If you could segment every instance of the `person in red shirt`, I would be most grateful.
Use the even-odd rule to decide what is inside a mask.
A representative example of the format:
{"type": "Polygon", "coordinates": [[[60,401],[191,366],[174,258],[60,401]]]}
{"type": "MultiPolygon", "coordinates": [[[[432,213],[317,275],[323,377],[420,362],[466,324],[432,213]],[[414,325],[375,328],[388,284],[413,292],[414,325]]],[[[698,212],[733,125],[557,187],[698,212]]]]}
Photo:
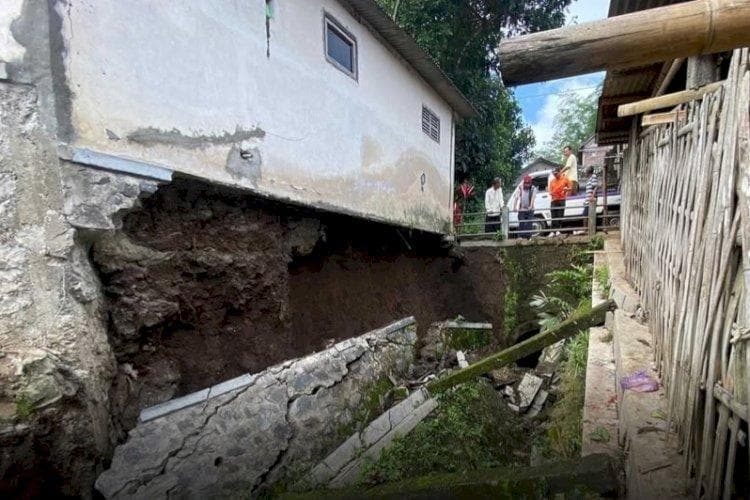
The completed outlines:
{"type": "Polygon", "coordinates": [[[552,228],[558,230],[556,233],[550,233],[550,237],[554,234],[560,235],[559,229],[562,227],[561,220],[564,216],[566,200],[567,195],[572,189],[571,181],[566,176],[562,174],[558,167],[553,173],[553,178],[549,180],[548,190],[551,198],[551,208],[552,228]]]}

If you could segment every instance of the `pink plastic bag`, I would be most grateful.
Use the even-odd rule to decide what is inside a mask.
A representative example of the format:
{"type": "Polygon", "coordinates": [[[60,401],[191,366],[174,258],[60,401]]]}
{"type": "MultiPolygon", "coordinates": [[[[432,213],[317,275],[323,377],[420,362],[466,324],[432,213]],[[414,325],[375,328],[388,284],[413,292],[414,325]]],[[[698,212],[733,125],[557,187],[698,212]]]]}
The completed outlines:
{"type": "Polygon", "coordinates": [[[637,392],[653,392],[659,390],[659,383],[653,378],[643,371],[638,371],[621,379],[620,382],[621,387],[625,390],[631,390],[637,392]]]}

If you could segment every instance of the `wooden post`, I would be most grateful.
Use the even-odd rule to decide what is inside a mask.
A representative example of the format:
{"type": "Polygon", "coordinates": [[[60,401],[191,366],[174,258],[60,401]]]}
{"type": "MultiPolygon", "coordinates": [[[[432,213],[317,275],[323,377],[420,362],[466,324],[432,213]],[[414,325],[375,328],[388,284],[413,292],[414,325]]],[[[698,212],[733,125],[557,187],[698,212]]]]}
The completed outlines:
{"type": "Polygon", "coordinates": [[[429,383],[427,387],[430,392],[434,393],[443,391],[513,362],[540,350],[558,341],[575,335],[581,331],[604,322],[606,312],[613,310],[616,306],[614,301],[608,300],[587,311],[577,312],[553,329],[540,333],[509,348],[494,354],[469,366],[429,383]]]}
{"type": "Polygon", "coordinates": [[[696,0],[653,9],[649,9],[601,20],[507,39],[501,42],[498,49],[501,65],[501,74],[506,85],[517,85],[606,70],[634,67],[696,55],[716,53],[750,44],[750,0],[696,0]]]}
{"type": "Polygon", "coordinates": [[[597,225],[597,200],[596,198],[592,201],[585,201],[588,205],[588,234],[590,237],[596,235],[597,225]]]}
{"type": "Polygon", "coordinates": [[[509,237],[509,206],[503,206],[501,216],[501,229],[503,240],[507,240],[509,237]]]}

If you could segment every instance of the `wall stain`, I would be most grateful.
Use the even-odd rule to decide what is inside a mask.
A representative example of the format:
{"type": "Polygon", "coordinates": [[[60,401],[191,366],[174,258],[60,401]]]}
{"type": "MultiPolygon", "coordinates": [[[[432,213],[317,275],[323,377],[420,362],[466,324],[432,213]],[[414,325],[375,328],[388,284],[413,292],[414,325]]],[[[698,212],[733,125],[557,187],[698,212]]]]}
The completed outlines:
{"type": "Polygon", "coordinates": [[[163,145],[174,146],[192,149],[203,148],[214,145],[219,145],[232,144],[255,138],[262,139],[265,135],[265,131],[258,127],[250,129],[244,129],[238,126],[233,133],[225,132],[221,135],[185,135],[176,128],[168,131],[161,130],[153,127],[140,128],[131,133],[127,137],[128,141],[136,143],[148,147],[156,145],[163,145]]]}

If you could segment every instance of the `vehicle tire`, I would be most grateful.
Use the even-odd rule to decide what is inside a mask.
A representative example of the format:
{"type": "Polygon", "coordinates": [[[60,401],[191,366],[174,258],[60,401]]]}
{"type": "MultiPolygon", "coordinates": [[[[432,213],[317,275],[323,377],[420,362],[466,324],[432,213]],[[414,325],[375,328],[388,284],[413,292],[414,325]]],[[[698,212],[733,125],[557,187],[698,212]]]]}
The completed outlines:
{"type": "Polygon", "coordinates": [[[612,216],[608,216],[606,222],[606,227],[611,228],[616,228],[620,226],[620,219],[619,215],[614,215],[612,216]]]}
{"type": "Polygon", "coordinates": [[[548,228],[546,219],[541,215],[536,215],[532,222],[532,229],[534,232],[530,236],[539,236],[541,233],[541,231],[548,228]]]}

